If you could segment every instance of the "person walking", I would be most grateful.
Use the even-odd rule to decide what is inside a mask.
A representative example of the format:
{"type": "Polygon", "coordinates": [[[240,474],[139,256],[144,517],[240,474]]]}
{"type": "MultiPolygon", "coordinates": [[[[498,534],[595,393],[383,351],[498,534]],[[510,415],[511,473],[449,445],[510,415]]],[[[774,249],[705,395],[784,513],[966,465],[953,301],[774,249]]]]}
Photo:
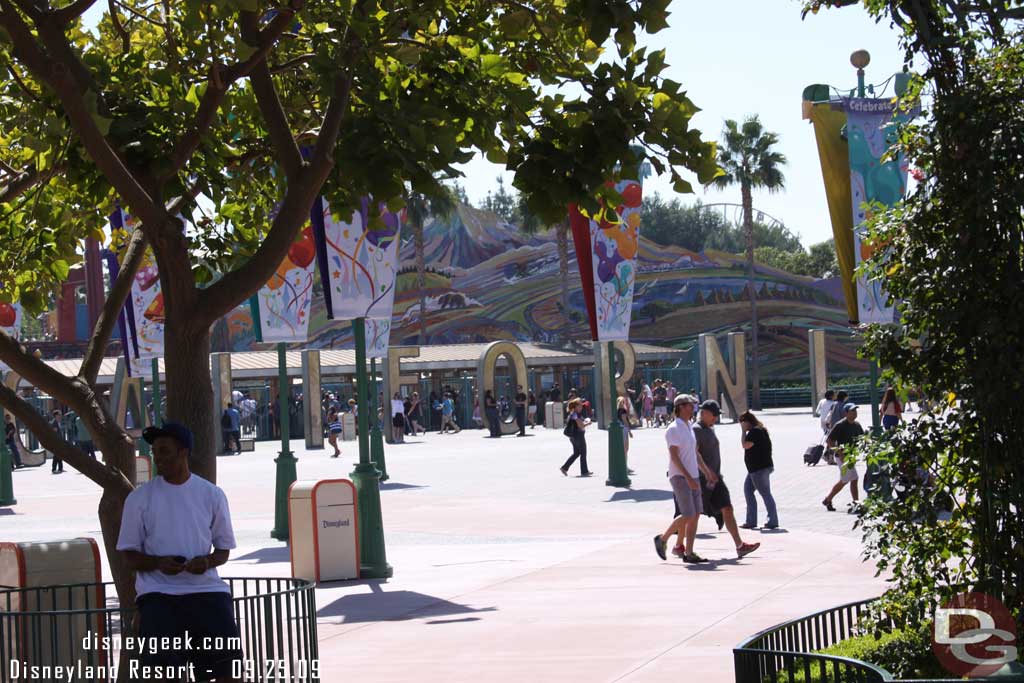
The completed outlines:
{"type": "Polygon", "coordinates": [[[826,422],[826,435],[836,425],[843,421],[845,414],[844,406],[847,402],[848,395],[845,390],[839,390],[836,395],[835,400],[826,422]]]}
{"type": "Polygon", "coordinates": [[[532,389],[528,392],[527,405],[527,415],[529,424],[531,429],[534,429],[536,425],[537,407],[537,399],[532,389]]]}
{"type": "MultiPolygon", "coordinates": [[[[62,420],[62,416],[60,410],[53,410],[51,416],[50,423],[50,427],[63,437],[62,420]]],[[[62,459],[54,452],[53,455],[51,469],[51,474],[58,474],[64,471],[62,459]]]]}
{"type": "Polygon", "coordinates": [[[412,428],[413,436],[417,436],[421,434],[425,434],[426,430],[420,423],[422,419],[422,402],[418,393],[413,391],[409,403],[409,407],[406,413],[406,416],[412,428]]]}
{"type": "Polygon", "coordinates": [[[833,487],[822,503],[828,511],[834,511],[833,501],[836,496],[848,483],[852,499],[849,511],[854,511],[859,500],[858,481],[858,474],[855,464],[847,466],[843,451],[858,438],[864,434],[864,430],[857,420],[857,406],[853,403],[846,403],[843,407],[845,414],[844,419],[833,426],[827,437],[827,447],[832,448],[839,448],[837,463],[839,467],[839,480],[833,487]]]}
{"type": "Polygon", "coordinates": [[[184,425],[166,421],[162,427],[147,427],[142,436],[151,446],[157,476],[133,490],[125,500],[116,549],[122,553],[130,569],[134,571],[140,638],[166,644],[158,648],[144,648],[142,665],[153,667],[188,667],[195,680],[232,680],[242,652],[232,645],[239,642],[230,589],[215,568],[226,563],[236,545],[227,498],[221,488],[189,471],[189,460],[193,443],[192,432],[184,425]],[[190,648],[184,643],[193,639],[204,646],[190,648]]]}
{"type": "Polygon", "coordinates": [[[649,428],[653,426],[653,393],[649,384],[644,383],[641,393],[642,412],[642,416],[645,426],[649,428]]]}
{"type": "Polygon", "coordinates": [[[497,402],[494,397],[491,389],[485,390],[484,403],[484,409],[490,438],[501,438],[501,433],[500,418],[497,402]]]}
{"type": "Polygon", "coordinates": [[[749,410],[739,417],[742,435],[742,444],[745,451],[744,460],[748,473],[744,483],[744,493],[746,501],[746,519],[741,528],[752,529],[757,527],[758,508],[755,491],[761,495],[767,512],[766,529],[774,529],[779,527],[776,503],[771,492],[770,477],[774,470],[772,455],[772,445],[767,429],[749,410]]]}
{"type": "Polygon", "coordinates": [[[567,460],[560,469],[563,476],[567,476],[569,467],[578,459],[580,460],[581,476],[586,477],[593,476],[587,465],[587,449],[585,437],[586,424],[580,413],[581,403],[580,398],[574,398],[569,401],[567,408],[569,412],[563,433],[569,438],[573,449],[572,455],[567,460]]]}
{"type": "Polygon", "coordinates": [[[455,407],[454,402],[450,393],[445,393],[442,403],[442,415],[441,434],[447,433],[449,426],[458,434],[462,430],[456,422],[454,416],[455,407]]]}
{"type": "Polygon", "coordinates": [[[521,385],[517,385],[516,389],[516,393],[514,397],[515,411],[515,418],[519,431],[516,437],[525,437],[527,400],[527,395],[525,394],[521,385]]]}
{"type": "Polygon", "coordinates": [[[240,413],[231,402],[228,402],[222,415],[221,422],[225,454],[240,454],[240,413]]]}
{"type": "Polygon", "coordinates": [[[719,529],[725,527],[735,543],[737,556],[741,558],[759,549],[760,543],[746,543],[742,540],[737,524],[729,490],[721,476],[721,463],[720,444],[714,429],[722,410],[716,400],[709,399],[700,404],[697,422],[693,428],[696,441],[697,452],[709,470],[715,474],[717,481],[714,485],[701,473],[701,486],[705,513],[715,518],[719,529]]]}
{"type": "Polygon", "coordinates": [[[20,456],[20,452],[18,447],[17,428],[10,414],[5,414],[5,441],[12,458],[12,468],[17,469],[24,466],[20,456]]]}
{"type": "Polygon", "coordinates": [[[883,397],[881,408],[883,429],[892,430],[898,425],[902,418],[903,408],[892,387],[888,387],[883,397]]]}
{"type": "Polygon", "coordinates": [[[814,415],[819,418],[821,427],[824,434],[828,434],[828,427],[827,423],[835,403],[835,397],[836,395],[834,390],[827,390],[815,409],[814,415]]]}
{"type": "Polygon", "coordinates": [[[328,440],[335,452],[329,457],[336,458],[340,456],[340,450],[337,444],[337,440],[342,433],[342,428],[341,417],[337,408],[331,407],[328,412],[327,424],[328,432],[328,440]]]}
{"type": "Polygon", "coordinates": [[[406,426],[404,401],[403,401],[399,392],[394,392],[391,402],[391,415],[392,437],[393,443],[399,444],[404,443],[405,428],[406,426]]]}
{"type": "Polygon", "coordinates": [[[632,475],[636,473],[628,467],[628,460],[630,441],[632,437],[631,429],[632,427],[629,415],[629,403],[628,398],[624,396],[620,396],[617,401],[616,416],[622,428],[624,452],[626,457],[627,469],[627,474],[632,475]]]}
{"type": "Polygon", "coordinates": [[[704,509],[700,481],[700,471],[704,472],[710,486],[717,483],[717,476],[706,467],[697,450],[696,438],[691,424],[697,399],[687,394],[679,394],[673,401],[674,422],[666,429],[665,438],[669,454],[668,476],[679,515],[675,517],[664,532],[654,537],[655,552],[661,560],[666,560],[667,541],[675,534],[677,538],[677,554],[687,563],[703,563],[707,560],[696,554],[694,548],[699,514],[704,509]]]}

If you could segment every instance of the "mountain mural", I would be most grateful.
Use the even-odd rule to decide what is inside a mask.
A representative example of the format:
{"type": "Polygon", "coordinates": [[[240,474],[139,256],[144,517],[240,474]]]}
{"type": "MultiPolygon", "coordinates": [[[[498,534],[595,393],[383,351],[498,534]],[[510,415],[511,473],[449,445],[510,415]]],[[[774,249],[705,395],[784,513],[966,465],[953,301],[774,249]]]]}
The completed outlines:
{"type": "MultiPolygon", "coordinates": [[[[427,306],[421,311],[415,264],[415,249],[410,234],[403,238],[390,344],[419,344],[420,315],[426,315],[429,345],[510,340],[558,343],[565,339],[589,339],[584,302],[571,239],[567,282],[569,311],[561,310],[562,284],[554,233],[527,236],[489,212],[462,205],[449,220],[434,220],[424,228],[427,306]]],[[[631,332],[632,340],[677,348],[690,345],[698,334],[740,331],[749,327],[750,307],[743,257],[714,251],[698,253],[675,246],[660,245],[642,237],[642,226],[631,332]]],[[[762,376],[766,379],[807,379],[808,370],[807,329],[826,328],[831,374],[863,373],[867,367],[856,358],[856,345],[847,323],[839,280],[815,280],[759,265],[756,269],[756,289],[759,305],[762,376]]],[[[349,321],[327,321],[322,295],[314,298],[308,348],[343,348],[352,345],[349,321]]],[[[247,350],[256,348],[246,307],[241,307],[215,328],[214,346],[219,350],[247,350]]]]}

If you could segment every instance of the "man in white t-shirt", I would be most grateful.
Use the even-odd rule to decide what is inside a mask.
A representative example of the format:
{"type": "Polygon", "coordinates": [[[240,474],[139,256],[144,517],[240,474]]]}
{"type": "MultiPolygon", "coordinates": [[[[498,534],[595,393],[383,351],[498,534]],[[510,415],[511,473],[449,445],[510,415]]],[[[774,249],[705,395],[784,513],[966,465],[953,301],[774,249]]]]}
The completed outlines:
{"type": "Polygon", "coordinates": [[[828,390],[824,395],[815,409],[814,415],[819,417],[821,428],[826,435],[829,430],[828,421],[833,408],[835,404],[835,397],[836,395],[834,390],[828,390]]]}
{"type": "Polygon", "coordinates": [[[238,632],[233,614],[230,590],[215,568],[227,562],[230,550],[236,547],[226,495],[219,487],[189,471],[189,458],[193,440],[191,431],[179,423],[167,422],[161,427],[148,427],[142,437],[152,445],[152,454],[158,475],[132,492],[125,501],[117,549],[124,553],[129,567],[136,572],[136,603],[140,617],[140,636],[169,647],[148,649],[142,656],[143,669],[150,666],[154,672],[176,667],[183,680],[210,681],[232,681],[232,663],[240,658],[238,632]],[[217,648],[204,646],[216,642],[217,648]]]}
{"type": "Polygon", "coordinates": [[[687,563],[702,563],[707,561],[693,552],[698,520],[703,506],[699,473],[703,472],[709,486],[713,488],[718,480],[717,475],[705,465],[697,449],[697,443],[692,427],[692,420],[697,402],[696,397],[681,393],[673,400],[674,421],[666,431],[665,437],[669,452],[669,479],[680,515],[674,518],[664,533],[654,537],[656,553],[662,560],[666,560],[666,543],[674,533],[682,540],[682,560],[687,563]]]}

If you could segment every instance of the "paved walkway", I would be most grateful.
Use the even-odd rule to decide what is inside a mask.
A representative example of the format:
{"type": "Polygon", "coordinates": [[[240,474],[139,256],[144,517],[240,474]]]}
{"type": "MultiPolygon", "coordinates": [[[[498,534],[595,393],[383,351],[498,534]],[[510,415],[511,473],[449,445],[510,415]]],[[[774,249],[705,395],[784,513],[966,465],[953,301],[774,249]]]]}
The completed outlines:
{"type": "MultiPolygon", "coordinates": [[[[378,681],[521,681],[677,681],[682,676],[713,682],[733,680],[731,648],[744,637],[788,618],[881,592],[884,584],[860,558],[860,535],[848,514],[826,512],[819,503],[837,476],[834,467],[805,468],[800,456],[818,434],[817,421],[805,411],[766,411],[764,418],[774,441],[776,470],[773,480],[782,529],[745,532],[745,538],[763,543],[758,553],[737,561],[729,536],[703,517],[697,550],[714,561],[698,567],[657,560],[650,539],[668,523],[673,507],[664,474],[666,459],[662,430],[637,430],[629,463],[637,472],[630,490],[605,487],[607,436],[602,432],[587,433],[594,478],[562,477],[557,469],[570,451],[562,434],[537,428],[526,438],[484,439],[484,432],[467,430],[458,435],[431,435],[386,448],[391,479],[381,491],[389,561],[396,569],[393,580],[326,584],[317,591],[322,666],[327,680],[339,680],[343,672],[378,681]]],[[[268,538],[273,521],[274,445],[260,443],[256,453],[219,459],[219,480],[229,496],[239,545],[223,574],[239,576],[289,575],[288,546],[268,538]]],[[[18,506],[0,510],[0,541],[41,540],[98,534],[96,487],[75,472],[55,476],[41,468],[14,473],[18,506]]],[[[346,477],[356,456],[355,443],[344,443],[341,459],[329,459],[323,451],[304,453],[300,442],[292,442],[299,455],[299,478],[346,477]]],[[[742,451],[736,424],[716,428],[723,446],[724,475],[740,515],[744,511],[742,451]]]]}

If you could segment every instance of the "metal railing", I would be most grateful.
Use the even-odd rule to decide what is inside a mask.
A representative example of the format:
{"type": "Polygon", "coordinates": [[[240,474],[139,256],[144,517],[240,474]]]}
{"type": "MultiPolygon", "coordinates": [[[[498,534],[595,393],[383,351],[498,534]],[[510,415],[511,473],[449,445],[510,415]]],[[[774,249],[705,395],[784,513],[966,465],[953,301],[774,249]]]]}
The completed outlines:
{"type": "MultiPolygon", "coordinates": [[[[742,642],[733,650],[736,683],[912,683],[896,679],[884,669],[863,661],[821,653],[820,651],[863,633],[858,630],[860,620],[877,598],[845,604],[779,624],[754,635],[742,642]]],[[[913,683],[956,683],[962,679],[943,679],[913,679],[913,683]]],[[[997,679],[1004,681],[1021,681],[1018,676],[997,679]]],[[[887,628],[893,628],[894,624],[891,620],[882,622],[887,628]]]]}
{"type": "MultiPolygon", "coordinates": [[[[108,582],[25,588],[0,588],[0,683],[35,678],[49,679],[49,672],[73,670],[77,679],[113,683],[139,660],[139,652],[125,647],[127,637],[138,634],[135,608],[119,606],[113,584],[108,582]]],[[[281,578],[226,578],[232,595],[232,604],[239,636],[237,641],[221,644],[241,652],[233,673],[239,681],[316,681],[320,679],[314,585],[301,579],[281,578]]]]}

